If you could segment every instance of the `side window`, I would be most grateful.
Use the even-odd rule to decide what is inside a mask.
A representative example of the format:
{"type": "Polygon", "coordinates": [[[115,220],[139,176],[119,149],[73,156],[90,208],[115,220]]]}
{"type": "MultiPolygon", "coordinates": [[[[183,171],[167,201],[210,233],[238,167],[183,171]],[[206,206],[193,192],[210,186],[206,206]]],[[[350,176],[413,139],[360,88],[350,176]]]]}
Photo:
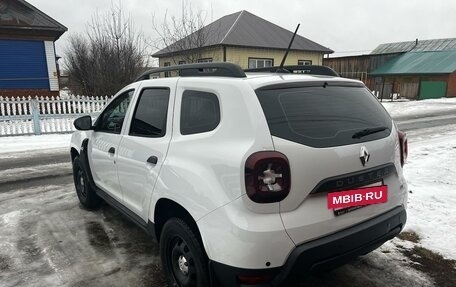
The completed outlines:
{"type": "Polygon", "coordinates": [[[182,102],[180,124],[180,128],[181,134],[186,135],[207,132],[215,129],[218,125],[220,121],[220,107],[218,98],[215,94],[201,91],[185,90],[182,97],[182,102]]]}
{"type": "Polygon", "coordinates": [[[166,124],[170,90],[167,88],[147,88],[142,90],[136,105],[135,111],[133,116],[129,134],[133,136],[154,137],[163,137],[166,133],[166,124]]]}
{"type": "Polygon", "coordinates": [[[298,60],[298,66],[308,65],[312,65],[312,60],[298,60]]]}
{"type": "Polygon", "coordinates": [[[196,61],[199,63],[206,63],[213,62],[213,59],[211,58],[201,58],[196,61]]]}
{"type": "Polygon", "coordinates": [[[114,99],[102,113],[97,120],[95,125],[97,131],[111,133],[120,134],[123,124],[125,116],[127,110],[132,97],[134,93],[134,90],[130,90],[120,95],[114,99]]]}
{"type": "Polygon", "coordinates": [[[255,68],[272,67],[274,64],[274,59],[266,58],[250,58],[249,56],[248,61],[248,68],[255,68]]]}
{"type": "MultiPolygon", "coordinates": [[[[169,62],[165,62],[164,65],[164,67],[167,67],[171,66],[171,63],[169,62]]],[[[166,77],[170,77],[171,76],[170,72],[165,72],[164,75],[166,77]]]]}

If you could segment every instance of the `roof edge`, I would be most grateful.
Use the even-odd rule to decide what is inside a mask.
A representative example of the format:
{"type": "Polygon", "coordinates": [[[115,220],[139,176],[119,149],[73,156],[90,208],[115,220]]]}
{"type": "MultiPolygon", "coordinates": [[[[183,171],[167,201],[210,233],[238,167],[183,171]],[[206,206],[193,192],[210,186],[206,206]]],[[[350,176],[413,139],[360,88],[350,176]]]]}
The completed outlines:
{"type": "MultiPolygon", "coordinates": [[[[259,46],[245,46],[241,45],[225,44],[214,44],[216,45],[205,46],[197,48],[186,50],[184,51],[194,51],[200,49],[204,49],[218,47],[234,47],[258,49],[259,48],[263,49],[276,50],[286,51],[288,49],[284,48],[263,47],[259,46]]],[[[175,54],[180,54],[181,51],[165,52],[160,53],[163,50],[161,50],[151,54],[151,56],[156,58],[165,57],[175,54]]],[[[294,49],[290,49],[290,51],[311,52],[325,54],[331,54],[335,52],[327,47],[328,50],[323,51],[321,50],[314,50],[294,49]]]]}
{"type": "Polygon", "coordinates": [[[62,34],[67,31],[68,31],[68,28],[53,18],[31,4],[24,0],[16,0],[20,3],[28,7],[29,8],[34,10],[42,16],[49,20],[62,29],[62,34]]]}
{"type": "Polygon", "coordinates": [[[231,32],[245,11],[246,10],[241,10],[243,11],[238,12],[239,14],[236,19],[233,23],[228,31],[225,35],[221,40],[221,41],[218,43],[223,44],[224,41],[231,32]]]}

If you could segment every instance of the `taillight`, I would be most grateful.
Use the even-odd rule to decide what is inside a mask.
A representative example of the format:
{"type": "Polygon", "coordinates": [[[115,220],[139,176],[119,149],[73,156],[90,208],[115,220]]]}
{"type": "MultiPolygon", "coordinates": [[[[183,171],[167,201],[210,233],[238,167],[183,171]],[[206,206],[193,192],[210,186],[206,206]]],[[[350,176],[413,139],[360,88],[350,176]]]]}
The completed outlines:
{"type": "Polygon", "coordinates": [[[281,153],[273,151],[266,151],[262,152],[257,152],[249,156],[245,165],[245,181],[247,194],[252,201],[259,203],[267,203],[278,202],[286,198],[290,190],[290,167],[287,157],[281,153]]]}
{"type": "Polygon", "coordinates": [[[398,131],[399,140],[400,150],[400,154],[401,166],[405,166],[403,165],[407,162],[408,152],[408,142],[407,138],[406,133],[402,132],[403,131],[398,131]]]}

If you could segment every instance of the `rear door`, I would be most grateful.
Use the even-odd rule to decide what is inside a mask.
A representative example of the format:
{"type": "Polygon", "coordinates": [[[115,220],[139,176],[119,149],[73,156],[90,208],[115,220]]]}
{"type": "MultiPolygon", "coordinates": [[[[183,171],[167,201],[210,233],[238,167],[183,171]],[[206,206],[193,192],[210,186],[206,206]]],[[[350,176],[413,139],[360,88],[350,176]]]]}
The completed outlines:
{"type": "Polygon", "coordinates": [[[96,121],[94,131],[88,145],[89,155],[89,160],[93,177],[96,185],[120,202],[122,201],[122,193],[119,184],[117,175],[116,158],[119,149],[119,145],[121,138],[121,132],[123,127],[126,114],[134,92],[133,88],[122,93],[112,100],[112,102],[105,108],[96,121]]]}
{"type": "Polygon", "coordinates": [[[129,124],[129,128],[127,132],[123,137],[120,144],[117,161],[118,175],[121,188],[123,192],[124,205],[147,222],[150,199],[162,165],[166,157],[172,132],[172,123],[173,105],[176,79],[165,79],[160,81],[159,84],[153,85],[147,83],[143,84],[137,98],[129,124]]]}
{"type": "Polygon", "coordinates": [[[289,195],[280,204],[280,211],[284,225],[292,239],[297,244],[328,234],[357,223],[402,203],[402,196],[395,171],[397,165],[396,156],[397,133],[390,117],[378,101],[363,85],[350,82],[331,83],[327,82],[261,88],[256,91],[269,125],[276,151],[285,154],[289,160],[291,173],[291,189],[289,195]],[[357,188],[370,184],[386,184],[391,192],[387,203],[370,206],[338,216],[332,209],[328,209],[327,198],[328,192],[357,188]],[[361,159],[361,150],[367,150],[370,155],[368,161],[363,163],[361,159]]]}

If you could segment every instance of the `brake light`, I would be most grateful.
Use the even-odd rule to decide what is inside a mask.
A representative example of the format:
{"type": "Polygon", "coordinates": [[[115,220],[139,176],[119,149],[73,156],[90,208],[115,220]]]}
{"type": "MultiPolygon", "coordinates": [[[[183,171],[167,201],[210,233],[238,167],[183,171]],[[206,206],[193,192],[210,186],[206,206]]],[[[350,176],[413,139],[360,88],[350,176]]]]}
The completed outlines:
{"type": "Polygon", "coordinates": [[[266,151],[262,152],[257,152],[249,156],[245,165],[245,181],[247,194],[252,201],[259,203],[267,203],[278,202],[286,198],[289,193],[291,180],[290,177],[290,167],[287,157],[281,153],[273,151],[266,151]]]}
{"type": "Polygon", "coordinates": [[[400,150],[400,154],[401,166],[405,166],[403,165],[407,162],[408,152],[408,142],[407,138],[406,133],[402,132],[403,131],[398,131],[399,140],[400,150]]]}

